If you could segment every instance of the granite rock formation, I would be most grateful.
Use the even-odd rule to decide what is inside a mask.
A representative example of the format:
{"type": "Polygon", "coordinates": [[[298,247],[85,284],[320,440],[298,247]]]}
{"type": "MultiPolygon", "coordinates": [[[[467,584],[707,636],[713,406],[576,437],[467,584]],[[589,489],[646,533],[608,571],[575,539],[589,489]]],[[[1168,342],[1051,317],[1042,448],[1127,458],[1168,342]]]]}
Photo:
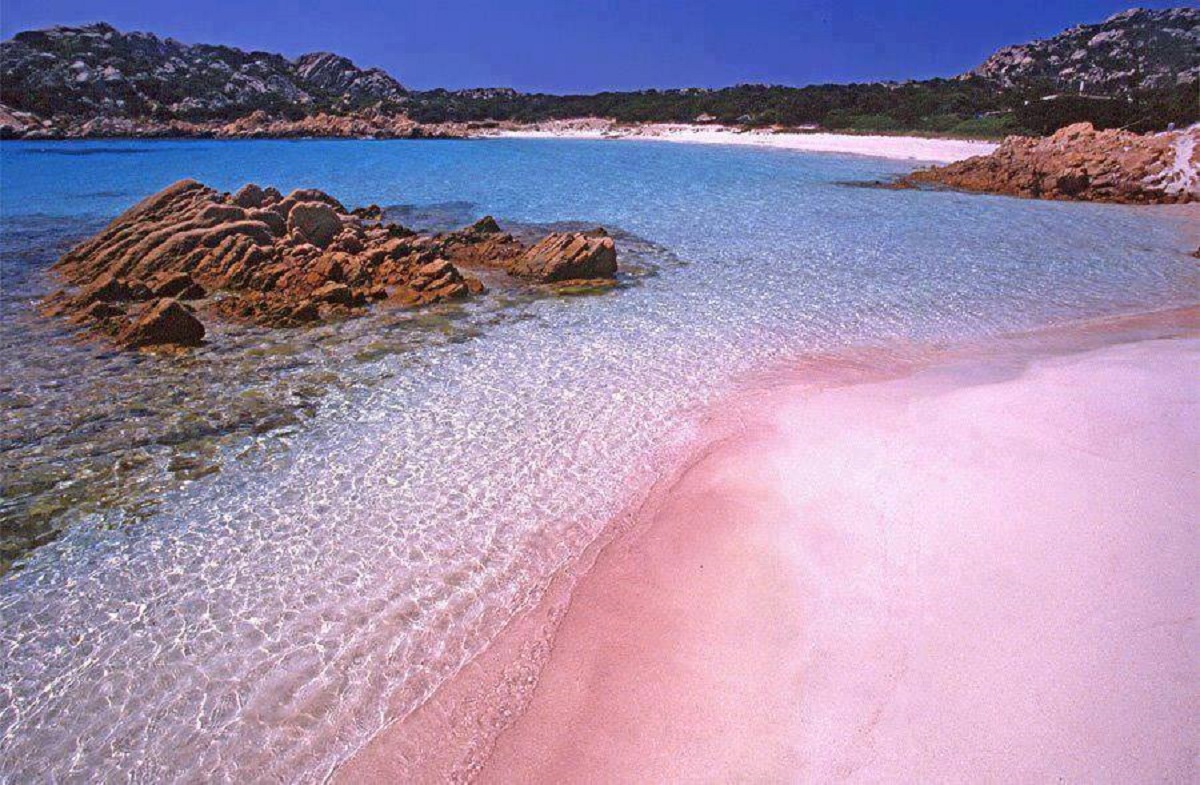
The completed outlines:
{"type": "Polygon", "coordinates": [[[554,233],[530,249],[487,217],[462,230],[425,236],[384,220],[378,206],[348,211],[338,200],[316,189],[300,189],[288,194],[250,184],[229,195],[190,179],[173,184],[129,209],[95,236],[66,253],[54,268],[73,287],[46,298],[42,310],[91,327],[130,349],[161,344],[196,345],[205,333],[197,313],[215,313],[268,326],[293,326],[362,314],[374,302],[410,307],[463,299],[485,290],[479,279],[464,270],[474,267],[503,269],[516,280],[542,285],[576,279],[614,279],[617,259],[611,238],[573,233],[554,233]]]}
{"type": "Polygon", "coordinates": [[[1098,24],[1078,25],[1050,38],[1002,48],[962,78],[977,77],[1004,89],[1048,86],[1057,91],[1111,96],[1138,89],[1161,88],[1200,79],[1200,8],[1180,7],[1160,10],[1132,9],[1114,15],[1098,24]]]}
{"type": "Polygon", "coordinates": [[[548,282],[613,278],[617,268],[616,253],[613,241],[602,229],[592,234],[574,233],[552,233],[524,252],[512,262],[509,268],[514,275],[548,282]]]}
{"type": "Polygon", "coordinates": [[[124,33],[105,23],[21,32],[0,44],[0,84],[4,85],[0,110],[0,138],[162,137],[272,137],[460,138],[468,134],[467,123],[420,124],[408,118],[406,106],[412,94],[382,69],[361,69],[345,57],[326,52],[309,53],[292,60],[277,54],[245,51],[228,46],[192,45],[142,32],[124,33]]]}
{"type": "Polygon", "coordinates": [[[247,52],[227,46],[190,45],[144,32],[124,33],[107,24],[100,23],[76,27],[61,27],[23,32],[0,44],[0,75],[3,79],[6,104],[47,116],[62,113],[100,117],[167,117],[196,120],[249,113],[261,109],[273,111],[315,108],[360,108],[402,101],[408,91],[381,69],[360,69],[347,59],[327,53],[307,54],[293,60],[267,52],[247,52]]]}
{"type": "Polygon", "coordinates": [[[1068,126],[1045,138],[1008,137],[992,154],[915,172],[900,181],[902,185],[933,185],[969,191],[1033,198],[1148,204],[1183,203],[1200,200],[1200,127],[1156,134],[1141,135],[1114,129],[1098,131],[1086,122],[1068,126]]]}

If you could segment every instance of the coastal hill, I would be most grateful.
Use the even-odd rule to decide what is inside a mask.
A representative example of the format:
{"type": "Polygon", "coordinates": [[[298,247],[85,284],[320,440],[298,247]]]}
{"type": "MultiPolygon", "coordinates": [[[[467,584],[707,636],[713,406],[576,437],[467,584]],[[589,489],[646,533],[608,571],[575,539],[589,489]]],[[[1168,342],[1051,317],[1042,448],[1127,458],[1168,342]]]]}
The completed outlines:
{"type": "Polygon", "coordinates": [[[381,69],[360,69],[344,57],[322,52],[306,54],[292,60],[267,52],[247,52],[231,47],[200,44],[190,45],[148,33],[122,33],[106,23],[75,27],[61,27],[20,33],[0,45],[0,68],[5,104],[40,115],[109,115],[197,120],[244,115],[256,110],[309,113],[316,110],[351,111],[399,100],[406,92],[402,85],[381,69]]]}
{"type": "Polygon", "coordinates": [[[977,68],[959,78],[975,77],[991,81],[1003,88],[1026,88],[1043,86],[1062,91],[1074,91],[1107,95],[1119,95],[1146,89],[1161,89],[1200,79],[1200,8],[1175,8],[1162,10],[1133,9],[1117,14],[1098,24],[1079,25],[1051,38],[1000,49],[977,68]]]}
{"type": "Polygon", "coordinates": [[[1128,10],[1097,24],[1077,26],[1049,39],[1002,49],[974,70],[954,78],[919,81],[798,87],[743,85],[719,89],[693,88],[573,95],[524,94],[507,88],[411,91],[381,69],[363,69],[338,54],[314,53],[290,60],[281,55],[203,44],[190,45],[149,33],[123,33],[104,23],[24,32],[0,44],[0,135],[37,138],[83,136],[403,136],[468,134],[470,123],[528,123],[599,116],[623,123],[662,122],[712,122],[746,127],[811,126],[858,131],[900,131],[997,137],[1012,133],[1046,134],[1076,121],[1146,131],[1200,120],[1195,91],[1200,72],[1200,8],[1162,10],[1128,10]]]}

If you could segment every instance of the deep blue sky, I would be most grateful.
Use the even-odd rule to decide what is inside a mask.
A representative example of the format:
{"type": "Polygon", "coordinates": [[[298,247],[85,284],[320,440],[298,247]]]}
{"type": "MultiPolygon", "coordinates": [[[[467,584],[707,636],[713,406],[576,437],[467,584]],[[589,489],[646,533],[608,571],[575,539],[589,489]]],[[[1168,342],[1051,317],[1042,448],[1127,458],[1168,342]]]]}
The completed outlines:
{"type": "MultiPolygon", "coordinates": [[[[5,38],[24,29],[104,20],[123,30],[146,30],[191,43],[218,43],[295,55],[317,49],[345,54],[361,66],[382,66],[410,88],[508,86],[526,91],[577,92],[648,87],[721,86],[745,82],[803,84],[949,76],[971,68],[1000,46],[1051,35],[1080,22],[1096,22],[1133,4],[1134,0],[823,0],[575,0],[391,0],[192,0],[0,0],[0,33],[5,38]]],[[[1141,6],[1164,7],[1188,4],[1143,2],[1141,6]]]]}

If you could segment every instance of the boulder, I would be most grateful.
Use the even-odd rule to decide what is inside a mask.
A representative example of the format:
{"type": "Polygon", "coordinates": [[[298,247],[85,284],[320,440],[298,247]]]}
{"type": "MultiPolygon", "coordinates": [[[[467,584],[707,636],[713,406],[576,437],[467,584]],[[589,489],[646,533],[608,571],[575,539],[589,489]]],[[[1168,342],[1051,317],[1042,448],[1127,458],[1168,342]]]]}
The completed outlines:
{"type": "Polygon", "coordinates": [[[311,294],[314,301],[337,305],[352,306],[356,304],[356,296],[350,287],[342,283],[330,282],[318,288],[311,294]]]}
{"type": "Polygon", "coordinates": [[[71,321],[80,324],[125,316],[125,311],[121,308],[108,302],[100,301],[95,301],[86,307],[72,314],[71,321]]]}
{"type": "Polygon", "coordinates": [[[351,231],[344,230],[337,237],[331,245],[331,249],[345,252],[353,255],[361,253],[364,249],[364,245],[362,239],[351,231]]]}
{"type": "Polygon", "coordinates": [[[111,302],[127,300],[131,299],[131,289],[127,282],[117,278],[112,273],[107,273],[98,278],[90,284],[84,287],[76,298],[76,302],[81,305],[85,305],[95,302],[111,302]]]}
{"type": "Polygon", "coordinates": [[[544,238],[513,261],[509,269],[513,275],[546,283],[573,280],[615,278],[617,269],[615,245],[611,237],[580,233],[552,233],[544,238]]]}
{"type": "Polygon", "coordinates": [[[318,305],[313,300],[305,300],[290,311],[289,317],[293,322],[301,324],[316,322],[320,320],[320,314],[318,305]]]}
{"type": "Polygon", "coordinates": [[[455,266],[445,259],[437,259],[421,266],[387,299],[393,305],[415,306],[460,299],[467,297],[472,293],[472,287],[455,266]]]}
{"type": "Polygon", "coordinates": [[[500,227],[493,217],[489,215],[478,220],[470,226],[463,230],[463,233],[482,235],[499,233],[502,231],[500,227]]]}
{"type": "Polygon", "coordinates": [[[524,245],[515,239],[511,234],[505,233],[491,216],[485,216],[468,227],[439,236],[439,241],[433,249],[436,255],[458,264],[497,267],[508,269],[513,261],[525,250],[524,245]]]}
{"type": "Polygon", "coordinates": [[[233,195],[232,200],[235,205],[245,208],[260,208],[267,202],[267,196],[263,189],[252,183],[247,183],[233,195]]]}
{"type": "Polygon", "coordinates": [[[373,204],[366,206],[353,209],[350,213],[360,218],[369,221],[375,221],[382,220],[383,216],[383,209],[378,205],[373,204]]]}
{"type": "Polygon", "coordinates": [[[281,215],[276,211],[269,209],[256,209],[247,211],[247,219],[265,224],[270,232],[275,237],[284,237],[287,233],[287,223],[286,218],[281,215]]]}
{"type": "Polygon", "coordinates": [[[311,244],[319,248],[326,248],[342,230],[342,223],[336,211],[329,205],[323,202],[311,201],[294,204],[288,215],[287,225],[289,232],[296,232],[311,244]]]}
{"type": "Polygon", "coordinates": [[[182,272],[176,273],[166,272],[152,280],[149,286],[153,296],[160,298],[175,298],[181,300],[189,300],[202,299],[206,294],[204,288],[195,282],[189,273],[182,272]]]}
{"type": "Polygon", "coordinates": [[[116,340],[118,344],[127,348],[137,348],[170,345],[188,347],[200,345],[206,333],[202,323],[185,307],[173,298],[161,298],[150,303],[136,319],[118,334],[116,340]]]}
{"type": "Polygon", "coordinates": [[[336,198],[318,189],[296,189],[286,197],[286,200],[297,204],[309,202],[319,202],[331,207],[338,213],[344,214],[348,211],[336,198]]]}

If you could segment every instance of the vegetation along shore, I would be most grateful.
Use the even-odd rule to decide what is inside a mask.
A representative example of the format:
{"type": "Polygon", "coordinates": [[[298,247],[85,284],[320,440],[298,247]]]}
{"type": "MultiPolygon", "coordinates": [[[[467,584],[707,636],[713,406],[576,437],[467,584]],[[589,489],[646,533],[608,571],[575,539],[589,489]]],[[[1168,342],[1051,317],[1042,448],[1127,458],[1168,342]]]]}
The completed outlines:
{"type": "Polygon", "coordinates": [[[1001,49],[976,68],[956,76],[917,81],[793,86],[757,85],[564,95],[523,93],[507,88],[411,90],[381,69],[363,69],[340,55],[319,51],[288,60],[283,55],[204,44],[186,44],[149,33],[123,32],[105,23],[22,32],[0,44],[0,135],[25,138],[121,137],[126,136],[275,137],[316,136],[398,138],[467,136],[500,123],[523,124],[598,116],[620,123],[711,123],[747,128],[816,128],[856,132],[910,132],[993,138],[1014,134],[1043,135],[1073,122],[1090,122],[1099,128],[1120,127],[1143,132],[1191,124],[1199,120],[1194,53],[1200,45],[1200,8],[1161,10],[1132,9],[1095,24],[1078,25],[1051,38],[1001,49]]]}

